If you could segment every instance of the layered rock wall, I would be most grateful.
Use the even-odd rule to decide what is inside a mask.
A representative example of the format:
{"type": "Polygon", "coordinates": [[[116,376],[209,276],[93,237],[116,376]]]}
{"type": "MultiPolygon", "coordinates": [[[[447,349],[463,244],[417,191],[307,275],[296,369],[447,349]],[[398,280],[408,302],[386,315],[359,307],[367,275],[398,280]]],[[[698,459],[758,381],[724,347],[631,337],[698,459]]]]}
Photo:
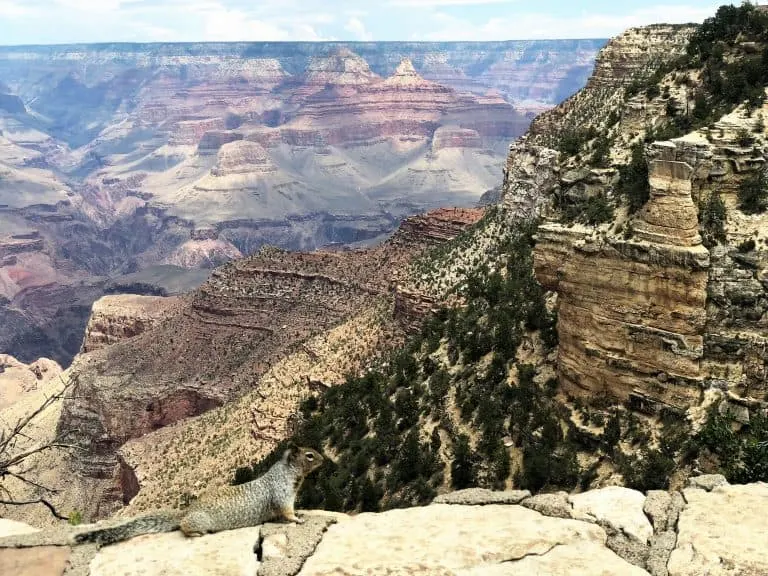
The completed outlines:
{"type": "Polygon", "coordinates": [[[138,335],[150,329],[169,315],[177,301],[176,297],[163,297],[132,295],[127,294],[105,296],[94,302],[81,349],[81,353],[88,353],[138,335]]]}

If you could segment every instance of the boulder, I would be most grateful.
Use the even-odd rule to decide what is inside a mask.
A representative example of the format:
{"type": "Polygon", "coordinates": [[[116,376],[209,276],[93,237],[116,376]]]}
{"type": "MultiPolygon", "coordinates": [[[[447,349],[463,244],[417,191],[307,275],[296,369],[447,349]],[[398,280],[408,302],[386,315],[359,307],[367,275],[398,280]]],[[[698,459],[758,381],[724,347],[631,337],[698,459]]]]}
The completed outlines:
{"type": "Polygon", "coordinates": [[[218,533],[198,538],[186,538],[179,532],[141,536],[112,546],[104,547],[90,564],[90,576],[125,576],[141,574],[155,576],[251,576],[255,574],[259,563],[253,549],[259,541],[260,527],[218,533]]]}
{"type": "Polygon", "coordinates": [[[648,573],[626,562],[605,547],[606,533],[597,525],[574,520],[547,517],[523,507],[490,504],[485,506],[463,506],[434,504],[427,507],[393,510],[378,514],[365,513],[330,527],[312,556],[307,560],[299,574],[303,576],[315,576],[335,574],[462,575],[491,574],[605,575],[640,576],[648,573]]]}
{"type": "Polygon", "coordinates": [[[676,549],[672,553],[668,564],[669,576],[755,576],[768,574],[768,549],[765,544],[765,536],[768,532],[768,516],[765,511],[768,500],[768,484],[758,483],[749,485],[723,485],[715,488],[710,492],[694,488],[685,489],[684,494],[687,505],[680,514],[676,549]]]}
{"type": "Polygon", "coordinates": [[[608,525],[645,545],[653,534],[653,529],[643,510],[646,498],[641,492],[627,488],[616,486],[611,486],[571,496],[570,500],[573,506],[573,515],[577,518],[585,517],[593,519],[600,525],[608,525]]]}

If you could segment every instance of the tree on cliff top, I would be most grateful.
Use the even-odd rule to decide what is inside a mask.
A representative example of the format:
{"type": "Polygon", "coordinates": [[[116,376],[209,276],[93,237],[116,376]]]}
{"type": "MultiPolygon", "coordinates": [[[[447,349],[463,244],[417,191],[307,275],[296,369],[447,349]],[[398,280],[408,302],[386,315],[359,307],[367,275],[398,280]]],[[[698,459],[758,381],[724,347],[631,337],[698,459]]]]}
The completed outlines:
{"type": "Polygon", "coordinates": [[[57,519],[70,520],[67,516],[62,515],[49,500],[49,496],[58,493],[55,488],[45,486],[33,479],[31,462],[35,456],[54,450],[77,448],[66,442],[66,433],[58,434],[50,441],[36,442],[30,435],[31,423],[58,401],[63,400],[74,385],[75,379],[70,379],[58,392],[48,397],[29,414],[21,418],[12,426],[6,426],[0,421],[0,473],[0,505],[15,506],[25,506],[39,504],[46,506],[57,519]],[[26,487],[32,489],[38,497],[18,499],[13,495],[5,482],[7,478],[13,478],[26,487]]]}

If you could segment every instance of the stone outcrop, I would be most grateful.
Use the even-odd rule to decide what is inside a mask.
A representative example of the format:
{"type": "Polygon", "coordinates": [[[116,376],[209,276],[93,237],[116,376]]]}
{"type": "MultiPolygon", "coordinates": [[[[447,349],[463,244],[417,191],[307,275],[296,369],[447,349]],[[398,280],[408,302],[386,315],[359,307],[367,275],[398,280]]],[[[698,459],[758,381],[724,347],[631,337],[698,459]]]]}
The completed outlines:
{"type": "Polygon", "coordinates": [[[264,148],[255,142],[241,140],[223,145],[220,149],[217,156],[217,166],[210,172],[215,176],[221,177],[240,174],[251,174],[255,175],[272,173],[277,170],[264,148]]]}
{"type": "Polygon", "coordinates": [[[764,547],[755,544],[753,537],[765,530],[764,504],[768,498],[768,484],[741,486],[720,485],[709,492],[695,488],[687,488],[683,493],[686,504],[680,514],[677,531],[677,544],[670,557],[668,566],[669,576],[691,576],[707,573],[713,576],[757,575],[768,571],[768,553],[764,547]]]}
{"type": "Polygon", "coordinates": [[[656,161],[651,172],[652,199],[637,219],[635,239],[607,238],[591,229],[577,226],[569,228],[553,223],[540,226],[534,260],[537,278],[547,288],[558,292],[558,371],[562,384],[573,393],[599,394],[608,393],[624,401],[631,400],[641,409],[655,409],[657,405],[648,406],[647,395],[664,405],[685,409],[697,401],[705,376],[702,366],[706,317],[706,292],[710,254],[700,243],[697,227],[691,227],[693,205],[690,196],[690,168],[684,165],[656,161]]]}
{"type": "Polygon", "coordinates": [[[657,159],[650,162],[649,171],[650,198],[633,224],[635,236],[640,241],[684,247],[701,246],[701,241],[698,228],[698,211],[691,198],[691,180],[693,169],[684,162],[657,159]]]}
{"type": "Polygon", "coordinates": [[[478,148],[482,147],[482,140],[478,131],[468,128],[440,127],[434,132],[432,140],[432,150],[436,152],[443,149],[450,148],[478,148]]]}
{"type": "Polygon", "coordinates": [[[80,353],[88,353],[139,335],[150,329],[172,314],[172,310],[177,303],[177,297],[163,297],[132,295],[125,294],[105,296],[94,302],[80,353]]]}
{"type": "MultiPolygon", "coordinates": [[[[454,209],[440,209],[427,214],[413,217],[402,222],[396,242],[411,242],[417,239],[431,245],[436,245],[456,237],[466,228],[475,224],[482,218],[484,212],[483,208],[469,209],[452,208],[454,209]]],[[[408,284],[396,286],[394,298],[394,318],[410,333],[414,333],[419,330],[425,318],[438,307],[438,300],[432,295],[416,289],[408,284]]]]}
{"type": "Polygon", "coordinates": [[[768,527],[761,505],[768,495],[765,483],[738,486],[723,485],[709,490],[690,487],[681,492],[650,492],[646,495],[627,489],[602,489],[566,498],[564,513],[550,514],[526,494],[469,490],[442,496],[429,506],[350,516],[320,511],[298,512],[306,521],[301,525],[271,524],[188,539],[177,532],[143,536],[98,550],[93,546],[70,546],[67,541],[70,534],[93,526],[60,528],[42,533],[20,523],[0,522],[0,567],[25,565],[29,576],[56,576],[71,573],[95,576],[141,573],[149,576],[195,574],[258,574],[262,576],[322,576],[334,574],[469,574],[478,576],[547,574],[553,576],[700,576],[757,576],[768,572],[768,559],[761,538],[768,527]]]}

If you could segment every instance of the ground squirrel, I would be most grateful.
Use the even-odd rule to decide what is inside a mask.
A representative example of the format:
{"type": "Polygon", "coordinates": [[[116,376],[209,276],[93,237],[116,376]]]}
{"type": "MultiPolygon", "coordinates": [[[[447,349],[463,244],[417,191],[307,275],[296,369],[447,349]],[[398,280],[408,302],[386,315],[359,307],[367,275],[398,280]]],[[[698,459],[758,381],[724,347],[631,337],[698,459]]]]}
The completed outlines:
{"type": "Polygon", "coordinates": [[[204,534],[259,525],[270,520],[280,518],[299,523],[303,522],[295,515],[294,504],[296,495],[304,477],[319,467],[324,459],[319,453],[309,448],[293,447],[286,450],[281,457],[264,475],[252,481],[236,486],[229,486],[195,501],[188,509],[181,511],[164,511],[135,518],[116,526],[97,529],[74,535],[74,543],[96,542],[102,545],[118,542],[143,534],[175,531],[179,528],[187,536],[196,536],[204,534]]]}

